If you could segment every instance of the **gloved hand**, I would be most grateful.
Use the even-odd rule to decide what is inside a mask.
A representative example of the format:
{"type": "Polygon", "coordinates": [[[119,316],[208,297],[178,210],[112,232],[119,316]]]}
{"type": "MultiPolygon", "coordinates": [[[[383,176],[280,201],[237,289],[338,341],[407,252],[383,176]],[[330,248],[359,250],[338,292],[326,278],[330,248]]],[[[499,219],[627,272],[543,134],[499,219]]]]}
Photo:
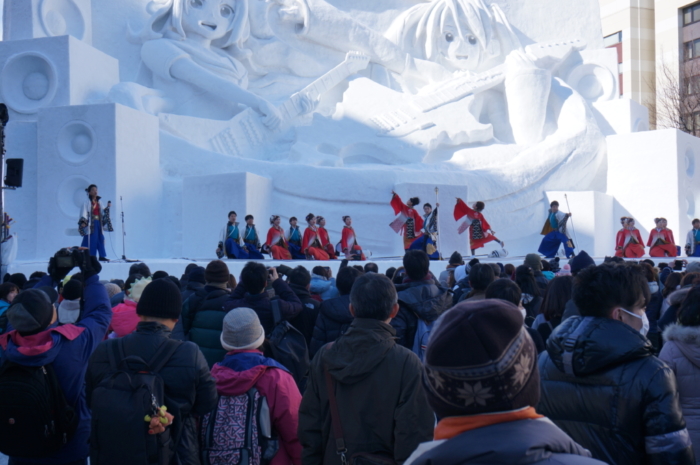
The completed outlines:
{"type": "Polygon", "coordinates": [[[61,282],[68,274],[74,267],[66,268],[68,267],[58,267],[57,265],[56,256],[50,258],[48,267],[47,271],[49,275],[55,283],[61,282]]]}
{"type": "Polygon", "coordinates": [[[293,270],[291,267],[281,264],[277,267],[278,274],[284,276],[289,277],[289,275],[293,270]]]}
{"type": "Polygon", "coordinates": [[[78,266],[79,266],[85,280],[92,276],[99,274],[102,269],[102,267],[99,261],[96,256],[91,256],[89,250],[78,250],[74,252],[78,266]]]}

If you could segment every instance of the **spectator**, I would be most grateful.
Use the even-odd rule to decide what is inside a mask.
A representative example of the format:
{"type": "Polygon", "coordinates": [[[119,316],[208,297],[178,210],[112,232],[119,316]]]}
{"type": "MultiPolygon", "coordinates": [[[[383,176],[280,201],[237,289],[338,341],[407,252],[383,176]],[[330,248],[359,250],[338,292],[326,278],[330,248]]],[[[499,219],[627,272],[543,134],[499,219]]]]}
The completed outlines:
{"type": "Polygon", "coordinates": [[[297,316],[290,320],[290,323],[300,331],[304,336],[307,342],[307,346],[310,346],[315,324],[318,317],[321,304],[318,300],[313,298],[310,293],[311,281],[311,275],[305,267],[298,266],[290,272],[288,282],[289,286],[301,302],[303,307],[301,312],[297,316]]]}
{"type": "MultiPolygon", "coordinates": [[[[678,382],[680,402],[695,451],[700,451],[700,393],[697,386],[700,381],[700,287],[695,287],[689,292],[680,309],[678,323],[672,323],[665,329],[663,334],[664,344],[659,357],[670,366],[674,373],[678,382]]],[[[700,453],[696,453],[696,464],[700,464],[700,453]]]]}
{"type": "Polygon", "coordinates": [[[126,296],[123,303],[118,305],[112,309],[112,320],[110,326],[109,331],[115,333],[109,337],[123,337],[135,331],[139,320],[137,312],[137,304],[145,287],[151,282],[150,278],[144,278],[139,274],[129,276],[125,285],[126,289],[125,294],[126,296]]]}
{"type": "Polygon", "coordinates": [[[231,290],[234,290],[237,286],[237,281],[235,277],[231,274],[230,273],[229,278],[227,285],[227,288],[231,290]]]}
{"type": "Polygon", "coordinates": [[[392,278],[392,283],[396,284],[394,285],[402,284],[404,279],[406,276],[405,268],[402,266],[398,268],[397,269],[392,278]]]}
{"type": "Polygon", "coordinates": [[[269,278],[279,302],[279,307],[282,318],[288,320],[292,319],[302,311],[302,305],[299,299],[284,281],[280,279],[275,268],[266,269],[264,265],[254,262],[248,262],[243,269],[240,276],[240,281],[228,301],[224,303],[224,310],[229,311],[235,308],[244,307],[253,309],[257,314],[267,336],[274,330],[274,320],[270,298],[266,290],[269,278]]]}
{"type": "Polygon", "coordinates": [[[452,305],[456,305],[458,303],[462,296],[468,294],[471,290],[468,277],[468,273],[469,265],[463,265],[458,267],[454,271],[454,275],[455,285],[453,289],[453,296],[452,305]]]}
{"type": "Polygon", "coordinates": [[[227,351],[222,348],[220,340],[223,322],[226,313],[223,309],[224,303],[229,300],[231,294],[227,286],[229,275],[227,264],[220,260],[214,260],[208,264],[205,270],[205,277],[206,285],[194,293],[183,303],[182,312],[182,319],[183,330],[187,340],[194,342],[200,349],[210,367],[224,359],[227,351]]]}
{"type": "MultiPolygon", "coordinates": [[[[79,264],[85,280],[84,296],[85,306],[83,317],[78,324],[58,326],[56,309],[49,302],[44,292],[37,289],[27,290],[17,295],[7,312],[9,323],[8,332],[0,337],[0,364],[9,361],[20,365],[33,366],[51,365],[67,402],[74,409],[78,417],[78,428],[70,441],[56,454],[37,460],[24,460],[18,457],[10,457],[10,463],[14,465],[37,464],[49,465],[72,464],[85,464],[89,454],[88,441],[90,433],[91,416],[85,398],[84,374],[90,356],[105,336],[111,316],[111,309],[104,286],[99,283],[100,264],[96,257],[89,257],[89,251],[74,251],[73,256],[79,264]]],[[[70,272],[69,268],[55,268],[50,260],[50,275],[43,277],[39,284],[56,285],[70,272]]]]}
{"type": "Polygon", "coordinates": [[[575,442],[560,429],[535,411],[540,395],[537,355],[533,342],[523,329],[523,320],[513,304],[496,299],[461,303],[445,315],[433,332],[427,349],[423,381],[429,403],[440,420],[435,428],[434,441],[424,444],[406,461],[404,465],[511,464],[548,464],[591,465],[603,463],[590,458],[590,453],[575,442]]]}
{"type": "Polygon", "coordinates": [[[223,330],[220,337],[220,343],[228,353],[223,360],[214,365],[212,372],[219,396],[235,397],[244,395],[254,386],[267,400],[272,429],[279,435],[280,445],[279,450],[270,463],[274,465],[301,465],[301,446],[297,437],[299,407],[301,402],[301,395],[293,378],[287,369],[272,359],[264,357],[260,349],[266,336],[257,315],[253,310],[241,307],[230,311],[223,320],[223,330]]]}
{"type": "Polygon", "coordinates": [[[159,279],[166,278],[170,275],[166,272],[161,270],[159,270],[154,273],[153,272],[152,279],[154,280],[159,279]]]}
{"type": "Polygon", "coordinates": [[[80,301],[83,295],[83,284],[80,280],[71,279],[63,286],[62,293],[63,300],[59,305],[58,310],[58,322],[61,324],[65,324],[74,323],[78,321],[80,314],[80,301]]]}
{"type": "Polygon", "coordinates": [[[685,274],[681,282],[681,288],[669,295],[668,300],[670,305],[666,311],[657,322],[660,332],[663,332],[668,325],[677,321],[678,312],[683,301],[694,285],[700,283],[700,273],[696,272],[685,274]]]}
{"type": "Polygon", "coordinates": [[[350,299],[350,293],[355,282],[362,274],[353,267],[347,267],[339,270],[336,283],[340,296],[325,301],[321,304],[319,314],[313,332],[313,336],[309,348],[311,358],[326,344],[334,341],[347,331],[354,318],[349,309],[350,299]]]}
{"type": "Polygon", "coordinates": [[[389,323],[399,312],[396,289],[385,276],[369,272],[356,280],[350,296],[350,310],[355,318],[348,331],[333,344],[322,348],[312,362],[308,386],[301,403],[299,415],[299,436],[303,449],[302,460],[305,465],[328,465],[344,463],[357,453],[381,454],[399,463],[404,462],[420,443],[431,439],[434,418],[426,399],[421,380],[421,365],[417,356],[398,344],[395,339],[396,332],[389,323]],[[330,416],[327,383],[331,384],[336,398],[340,422],[346,449],[344,456],[338,454],[330,416]]]}
{"type": "Polygon", "coordinates": [[[454,269],[459,266],[464,265],[463,257],[459,253],[455,251],[450,257],[448,264],[445,271],[441,272],[438,279],[440,286],[447,288],[449,287],[448,284],[449,277],[454,275],[454,269]]]}
{"type": "Polygon", "coordinates": [[[6,282],[8,281],[13,283],[17,285],[18,286],[20,290],[24,290],[27,282],[28,281],[26,277],[23,273],[13,273],[6,282]]]}
{"type": "Polygon", "coordinates": [[[548,280],[544,276],[542,273],[542,269],[543,269],[541,257],[537,254],[527,254],[524,261],[524,265],[529,266],[532,270],[535,280],[540,290],[540,295],[543,295],[546,290],[548,284],[548,280]]]}
{"type": "Polygon", "coordinates": [[[186,266],[185,270],[180,279],[181,289],[185,288],[189,280],[189,274],[194,268],[198,266],[196,263],[190,263],[186,266]]]}
{"type": "Polygon", "coordinates": [[[573,297],[582,317],[570,317],[550,337],[546,351],[539,359],[542,395],[537,411],[547,416],[579,443],[591,451],[595,458],[613,464],[669,463],[690,465],[694,463],[692,447],[678,399],[675,376],[667,365],[652,355],[651,344],[644,336],[647,329],[644,309],[650,298],[649,286],[639,265],[605,264],[584,269],[574,279],[573,297]]]}
{"type": "Polygon", "coordinates": [[[521,313],[523,318],[523,324],[526,330],[532,339],[535,345],[538,354],[545,350],[545,345],[543,340],[539,333],[525,324],[526,311],[522,306],[522,294],[520,289],[514,282],[507,278],[500,278],[491,283],[487,289],[485,295],[486,299],[500,299],[511,303],[516,306],[521,313]]]}
{"type": "Polygon", "coordinates": [[[178,278],[174,276],[168,276],[164,279],[170,279],[178,288],[179,289],[181,288],[181,284],[178,278]]]}
{"type": "Polygon", "coordinates": [[[18,294],[20,291],[19,287],[15,284],[11,282],[7,282],[0,285],[0,315],[4,314],[4,313],[9,307],[13,300],[18,294]]]}
{"type": "Polygon", "coordinates": [[[515,280],[515,277],[516,267],[512,264],[509,263],[504,266],[504,272],[509,279],[514,280],[515,280]]]}
{"type": "Polygon", "coordinates": [[[332,272],[330,268],[331,267],[316,266],[312,269],[312,273],[310,291],[312,294],[316,294],[320,296],[323,301],[337,296],[338,292],[336,287],[335,280],[332,276],[332,272]]]}
{"type": "Polygon", "coordinates": [[[642,266],[650,291],[651,298],[646,308],[646,314],[649,321],[649,331],[646,337],[652,342],[653,348],[653,354],[658,355],[662,345],[661,337],[658,324],[661,314],[661,308],[663,301],[662,293],[653,267],[645,261],[639,265],[642,266]]]}
{"type": "Polygon", "coordinates": [[[414,345],[414,341],[419,318],[427,323],[432,323],[446,310],[451,306],[451,296],[447,290],[437,286],[431,278],[429,267],[430,261],[427,254],[420,250],[409,250],[404,255],[403,262],[408,278],[401,284],[396,286],[400,308],[399,312],[392,321],[392,325],[396,331],[397,343],[411,349],[414,345]]]}
{"type": "Polygon", "coordinates": [[[536,328],[545,343],[546,343],[554,329],[561,323],[564,310],[566,306],[567,302],[571,300],[573,284],[573,276],[562,276],[555,278],[550,282],[541,307],[540,313],[543,321],[536,328]]]}
{"type": "MultiPolygon", "coordinates": [[[[131,265],[129,271],[129,276],[135,275],[139,275],[145,278],[151,277],[151,272],[148,266],[145,263],[139,262],[131,265]]],[[[111,304],[113,308],[119,304],[124,302],[126,296],[126,292],[122,292],[115,295],[111,298],[111,304]]],[[[126,288],[126,284],[120,280],[114,280],[114,282],[121,283],[122,290],[126,288]]]]}
{"type": "Polygon", "coordinates": [[[531,326],[533,321],[540,312],[540,308],[543,300],[542,296],[544,292],[541,292],[540,288],[535,278],[534,270],[526,265],[521,265],[516,268],[515,277],[515,282],[519,287],[523,294],[523,306],[526,311],[526,325],[531,326]]]}
{"type": "Polygon", "coordinates": [[[40,271],[35,271],[30,275],[29,279],[25,285],[26,290],[27,289],[31,289],[35,287],[47,273],[40,271]]]}
{"type": "Polygon", "coordinates": [[[396,272],[396,268],[395,267],[391,267],[386,270],[385,275],[386,275],[388,279],[392,280],[395,272],[396,272]]]}
{"type": "Polygon", "coordinates": [[[183,302],[185,301],[198,290],[203,289],[206,284],[205,271],[205,267],[197,266],[192,268],[188,277],[187,283],[186,287],[182,291],[182,298],[183,302]]]}
{"type": "Polygon", "coordinates": [[[485,299],[485,289],[496,279],[493,267],[488,264],[480,264],[480,263],[471,267],[468,277],[469,283],[471,290],[468,294],[463,294],[460,298],[461,301],[476,301],[485,299]]]}
{"type": "MultiPolygon", "coordinates": [[[[174,443],[172,447],[176,456],[172,463],[199,463],[197,428],[195,416],[208,413],[216,406],[217,398],[216,387],[205,358],[194,343],[170,340],[170,333],[181,315],[182,303],[180,290],[168,279],[159,279],[148,284],[142,294],[137,306],[139,321],[136,331],[124,337],[122,341],[125,357],[136,356],[148,361],[161,349],[163,344],[178,344],[177,348],[165,365],[159,372],[165,386],[165,404],[170,414],[174,416],[170,435],[174,443]]],[[[88,403],[92,401],[92,392],[105,378],[111,375],[110,352],[114,354],[116,340],[109,340],[101,343],[89,361],[86,377],[88,403]]],[[[97,441],[94,436],[91,442],[91,456],[98,456],[105,437],[97,441]]],[[[116,436],[109,440],[116,442],[110,445],[114,448],[122,441],[116,436]]],[[[97,407],[91,403],[93,410],[97,407]]],[[[93,435],[99,434],[93,430],[93,435]]]]}
{"type": "MultiPolygon", "coordinates": [[[[585,251],[582,251],[570,261],[571,269],[571,275],[575,277],[580,272],[588,267],[595,266],[595,262],[593,260],[585,251]]],[[[578,309],[575,304],[574,300],[570,299],[566,304],[562,318],[562,322],[572,316],[579,316],[580,314],[578,309]]],[[[612,262],[615,263],[619,258],[619,263],[626,263],[621,257],[611,257],[612,262]]]]}
{"type": "Polygon", "coordinates": [[[120,287],[116,284],[111,282],[109,283],[104,284],[105,288],[107,291],[108,296],[110,299],[114,296],[122,291],[120,287]]]}
{"type": "Polygon", "coordinates": [[[364,264],[364,272],[367,273],[369,272],[378,273],[379,271],[377,264],[372,262],[371,262],[364,264]]]}
{"type": "MultiPolygon", "coordinates": [[[[663,301],[660,314],[663,315],[670,305],[669,298],[670,295],[681,287],[681,283],[683,278],[683,273],[674,272],[669,274],[663,282],[664,286],[662,293],[663,301]]],[[[661,280],[663,272],[660,276],[661,280]]]]}

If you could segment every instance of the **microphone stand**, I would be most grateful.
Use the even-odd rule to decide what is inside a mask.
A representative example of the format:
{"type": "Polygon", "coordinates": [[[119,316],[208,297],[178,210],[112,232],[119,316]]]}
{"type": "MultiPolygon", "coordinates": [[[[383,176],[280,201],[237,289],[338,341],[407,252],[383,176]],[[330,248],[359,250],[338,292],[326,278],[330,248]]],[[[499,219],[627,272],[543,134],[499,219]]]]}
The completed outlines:
{"type": "Polygon", "coordinates": [[[123,245],[123,249],[122,260],[126,262],[138,262],[141,260],[131,260],[126,258],[125,249],[125,238],[126,234],[125,229],[125,220],[123,202],[123,198],[120,194],[121,212],[122,234],[123,245]]]}

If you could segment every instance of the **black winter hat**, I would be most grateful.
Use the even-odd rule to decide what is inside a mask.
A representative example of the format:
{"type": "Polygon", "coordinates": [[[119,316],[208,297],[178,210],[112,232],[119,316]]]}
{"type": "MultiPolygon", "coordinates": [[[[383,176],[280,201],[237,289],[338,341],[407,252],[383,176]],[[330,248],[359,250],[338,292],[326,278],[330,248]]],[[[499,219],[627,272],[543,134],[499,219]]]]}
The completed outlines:
{"type": "Polygon", "coordinates": [[[449,260],[449,264],[461,265],[464,264],[463,258],[461,254],[456,251],[454,251],[449,260]]]}
{"type": "Polygon", "coordinates": [[[20,292],[16,297],[7,311],[8,321],[20,334],[26,336],[36,334],[44,330],[50,325],[54,315],[54,310],[49,298],[45,292],[37,289],[31,289],[20,292]]]}
{"type": "Polygon", "coordinates": [[[576,274],[582,270],[590,266],[595,266],[595,262],[585,251],[581,251],[570,261],[571,273],[576,274]]]}
{"type": "Polygon", "coordinates": [[[536,347],[524,327],[522,314],[514,304],[498,299],[489,299],[480,301],[460,303],[440,318],[433,329],[426,351],[423,381],[429,403],[439,418],[508,411],[537,405],[540,394],[536,347]]]}
{"type": "Polygon", "coordinates": [[[214,260],[207,265],[205,272],[205,279],[207,283],[224,283],[228,282],[230,273],[228,267],[223,261],[219,260],[214,260]]]}
{"type": "Polygon", "coordinates": [[[156,318],[176,320],[180,318],[182,307],[182,299],[180,290],[170,279],[159,279],[152,282],[145,287],[138,302],[136,312],[139,315],[156,318]]]}
{"type": "Polygon", "coordinates": [[[192,269],[189,274],[188,278],[189,282],[197,282],[202,284],[206,284],[205,274],[205,270],[202,266],[198,266],[192,269]]]}
{"type": "Polygon", "coordinates": [[[81,282],[75,279],[70,279],[63,287],[62,294],[64,299],[69,300],[75,300],[81,298],[83,293],[83,286],[81,282]]]}

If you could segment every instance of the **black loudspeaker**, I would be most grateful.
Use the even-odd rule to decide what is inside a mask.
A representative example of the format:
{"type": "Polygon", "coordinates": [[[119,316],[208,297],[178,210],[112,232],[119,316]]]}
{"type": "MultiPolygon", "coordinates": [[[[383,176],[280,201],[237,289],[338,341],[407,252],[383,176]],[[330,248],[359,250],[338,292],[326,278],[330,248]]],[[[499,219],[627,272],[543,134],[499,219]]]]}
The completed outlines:
{"type": "Polygon", "coordinates": [[[7,187],[22,187],[23,171],[23,167],[24,159],[6,159],[6,174],[4,182],[7,187]]]}

